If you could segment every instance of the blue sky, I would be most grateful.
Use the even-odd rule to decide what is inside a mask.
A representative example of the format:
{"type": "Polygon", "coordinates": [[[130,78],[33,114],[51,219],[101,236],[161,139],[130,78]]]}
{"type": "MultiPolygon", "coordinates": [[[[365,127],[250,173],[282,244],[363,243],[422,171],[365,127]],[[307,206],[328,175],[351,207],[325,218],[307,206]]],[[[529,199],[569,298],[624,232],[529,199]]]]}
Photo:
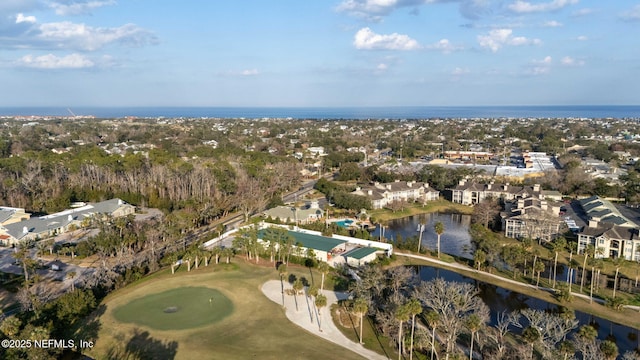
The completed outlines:
{"type": "Polygon", "coordinates": [[[0,106],[337,106],[420,106],[640,104],[640,1],[566,0],[259,0],[208,1],[142,0],[0,0],[0,79],[3,87],[0,106]]]}

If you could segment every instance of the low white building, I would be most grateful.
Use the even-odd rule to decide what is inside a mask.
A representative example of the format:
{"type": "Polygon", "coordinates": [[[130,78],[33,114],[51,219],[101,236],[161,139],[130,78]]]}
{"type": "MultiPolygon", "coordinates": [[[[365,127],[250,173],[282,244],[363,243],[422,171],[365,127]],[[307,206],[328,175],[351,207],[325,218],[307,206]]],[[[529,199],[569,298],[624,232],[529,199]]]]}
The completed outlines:
{"type": "Polygon", "coordinates": [[[14,222],[0,226],[0,235],[3,235],[0,240],[4,246],[15,245],[21,241],[41,239],[66,232],[73,226],[80,227],[84,219],[94,217],[98,217],[108,215],[115,218],[129,215],[135,213],[135,207],[118,198],[92,204],[39,217],[30,218],[20,221],[14,222]]]}
{"type": "MultiPolygon", "coordinates": [[[[292,245],[300,248],[302,254],[306,254],[308,249],[312,249],[314,255],[317,260],[326,262],[333,266],[340,264],[348,264],[352,266],[360,266],[375,260],[380,253],[390,257],[393,253],[393,244],[336,235],[330,237],[322,236],[320,232],[300,229],[290,230],[288,226],[262,223],[258,232],[258,238],[260,242],[267,243],[274,237],[276,242],[283,241],[278,237],[283,236],[282,230],[273,232],[269,230],[275,228],[285,229],[286,232],[284,236],[291,237],[292,245]]],[[[204,245],[209,246],[216,241],[204,245]]]]}
{"type": "Polygon", "coordinates": [[[283,222],[290,223],[299,223],[303,224],[320,220],[323,216],[323,211],[320,209],[317,201],[312,201],[310,204],[303,208],[292,206],[278,206],[263,212],[263,217],[274,219],[278,219],[283,222]]]}

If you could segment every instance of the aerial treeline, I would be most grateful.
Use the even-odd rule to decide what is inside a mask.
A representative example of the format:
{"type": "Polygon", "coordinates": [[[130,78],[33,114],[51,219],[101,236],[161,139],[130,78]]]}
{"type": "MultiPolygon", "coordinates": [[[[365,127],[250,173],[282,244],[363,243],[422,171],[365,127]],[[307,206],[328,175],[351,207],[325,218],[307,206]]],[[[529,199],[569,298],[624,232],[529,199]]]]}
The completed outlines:
{"type": "Polygon", "coordinates": [[[350,193],[356,189],[353,187],[340,185],[322,178],[317,181],[314,188],[325,195],[328,201],[332,203],[337,207],[343,209],[357,210],[364,209],[371,209],[372,207],[371,200],[366,197],[350,193]]]}
{"type": "Polygon", "coordinates": [[[19,157],[0,159],[0,201],[6,206],[20,207],[37,212],[50,212],[62,210],[75,201],[96,201],[117,197],[134,204],[170,210],[191,207],[201,208],[208,207],[214,208],[217,216],[233,211],[251,212],[273,198],[297,185],[299,177],[299,164],[289,159],[260,153],[248,153],[242,156],[219,153],[217,157],[207,158],[183,158],[162,149],[150,150],[148,157],[139,154],[109,155],[96,146],[89,145],[65,154],[57,155],[48,151],[26,153],[19,157]]]}
{"type": "MultiPolygon", "coordinates": [[[[491,322],[489,309],[480,296],[478,287],[469,283],[449,282],[439,278],[428,281],[421,280],[413,267],[396,267],[385,270],[379,266],[368,266],[358,270],[359,280],[352,285],[353,300],[347,305],[355,316],[369,315],[377,331],[386,337],[402,356],[421,358],[454,359],[468,358],[499,359],[569,359],[577,357],[583,359],[615,359],[619,354],[618,348],[613,340],[599,340],[593,327],[587,325],[579,328],[573,312],[561,307],[556,310],[546,310],[525,309],[497,314],[497,321],[491,322]]],[[[637,359],[637,355],[627,352],[625,359],[637,359]]]]}

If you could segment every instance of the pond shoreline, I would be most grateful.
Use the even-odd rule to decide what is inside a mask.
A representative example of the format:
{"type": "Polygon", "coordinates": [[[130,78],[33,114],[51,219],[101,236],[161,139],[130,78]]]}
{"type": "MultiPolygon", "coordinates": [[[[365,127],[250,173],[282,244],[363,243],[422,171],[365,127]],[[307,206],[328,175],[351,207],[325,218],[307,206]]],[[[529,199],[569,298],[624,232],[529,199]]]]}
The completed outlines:
{"type": "Polygon", "coordinates": [[[385,222],[411,216],[432,213],[446,213],[470,215],[473,213],[473,208],[465,205],[454,203],[443,199],[429,202],[424,205],[414,204],[408,205],[404,210],[393,212],[392,210],[384,209],[372,210],[370,213],[373,222],[385,222]]]}
{"type": "Polygon", "coordinates": [[[477,270],[456,262],[449,263],[436,259],[425,256],[396,251],[394,252],[397,257],[409,258],[409,262],[401,262],[401,265],[426,265],[446,269],[461,275],[465,276],[529,296],[554,304],[600,317],[603,319],[638,330],[640,330],[640,324],[636,320],[640,311],[640,307],[634,306],[626,305],[624,310],[619,312],[614,312],[603,306],[596,304],[596,300],[594,297],[594,304],[589,304],[589,297],[585,295],[573,292],[574,302],[568,303],[559,303],[551,293],[552,289],[537,286],[510,279],[483,271],[477,270]],[[415,264],[410,260],[415,260],[424,262],[427,264],[415,264]]]}

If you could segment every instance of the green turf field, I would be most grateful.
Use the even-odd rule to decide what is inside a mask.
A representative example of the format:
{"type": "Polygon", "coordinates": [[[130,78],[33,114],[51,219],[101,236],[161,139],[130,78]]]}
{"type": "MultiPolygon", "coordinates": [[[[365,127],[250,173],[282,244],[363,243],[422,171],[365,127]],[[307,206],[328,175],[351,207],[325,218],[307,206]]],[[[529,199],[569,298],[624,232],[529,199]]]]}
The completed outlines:
{"type": "Polygon", "coordinates": [[[159,330],[177,330],[188,329],[214,323],[229,315],[233,312],[233,305],[229,299],[217,290],[204,287],[181,287],[175,289],[148,295],[130,302],[114,310],[113,315],[118,321],[146,326],[159,330]]]}
{"type": "MultiPolygon", "coordinates": [[[[255,266],[236,258],[232,264],[211,265],[187,272],[182,268],[174,275],[168,270],[155,274],[127,287],[117,290],[104,300],[95,315],[79,326],[78,333],[84,333],[83,339],[95,339],[95,347],[84,351],[89,356],[96,359],[244,359],[252,358],[267,359],[363,359],[359,355],[302,330],[287,319],[281,306],[266,298],[260,290],[264,281],[280,279],[274,266],[255,266]],[[186,315],[178,301],[189,302],[192,312],[206,319],[207,323],[197,326],[201,319],[179,319],[185,328],[164,320],[157,324],[144,323],[149,317],[177,316],[186,315]],[[227,298],[230,302],[227,314],[220,310],[212,314],[207,312],[208,300],[213,292],[220,292],[219,298],[213,296],[212,305],[219,299],[227,298]],[[205,289],[201,296],[188,295],[193,289],[205,289]],[[165,309],[178,306],[177,312],[166,314],[165,309]],[[165,297],[173,301],[163,302],[159,299],[165,297]],[[160,326],[168,326],[173,328],[162,330],[160,326]]],[[[320,280],[320,273],[310,273],[308,268],[291,266],[289,273],[311,282],[320,280]]]]}

